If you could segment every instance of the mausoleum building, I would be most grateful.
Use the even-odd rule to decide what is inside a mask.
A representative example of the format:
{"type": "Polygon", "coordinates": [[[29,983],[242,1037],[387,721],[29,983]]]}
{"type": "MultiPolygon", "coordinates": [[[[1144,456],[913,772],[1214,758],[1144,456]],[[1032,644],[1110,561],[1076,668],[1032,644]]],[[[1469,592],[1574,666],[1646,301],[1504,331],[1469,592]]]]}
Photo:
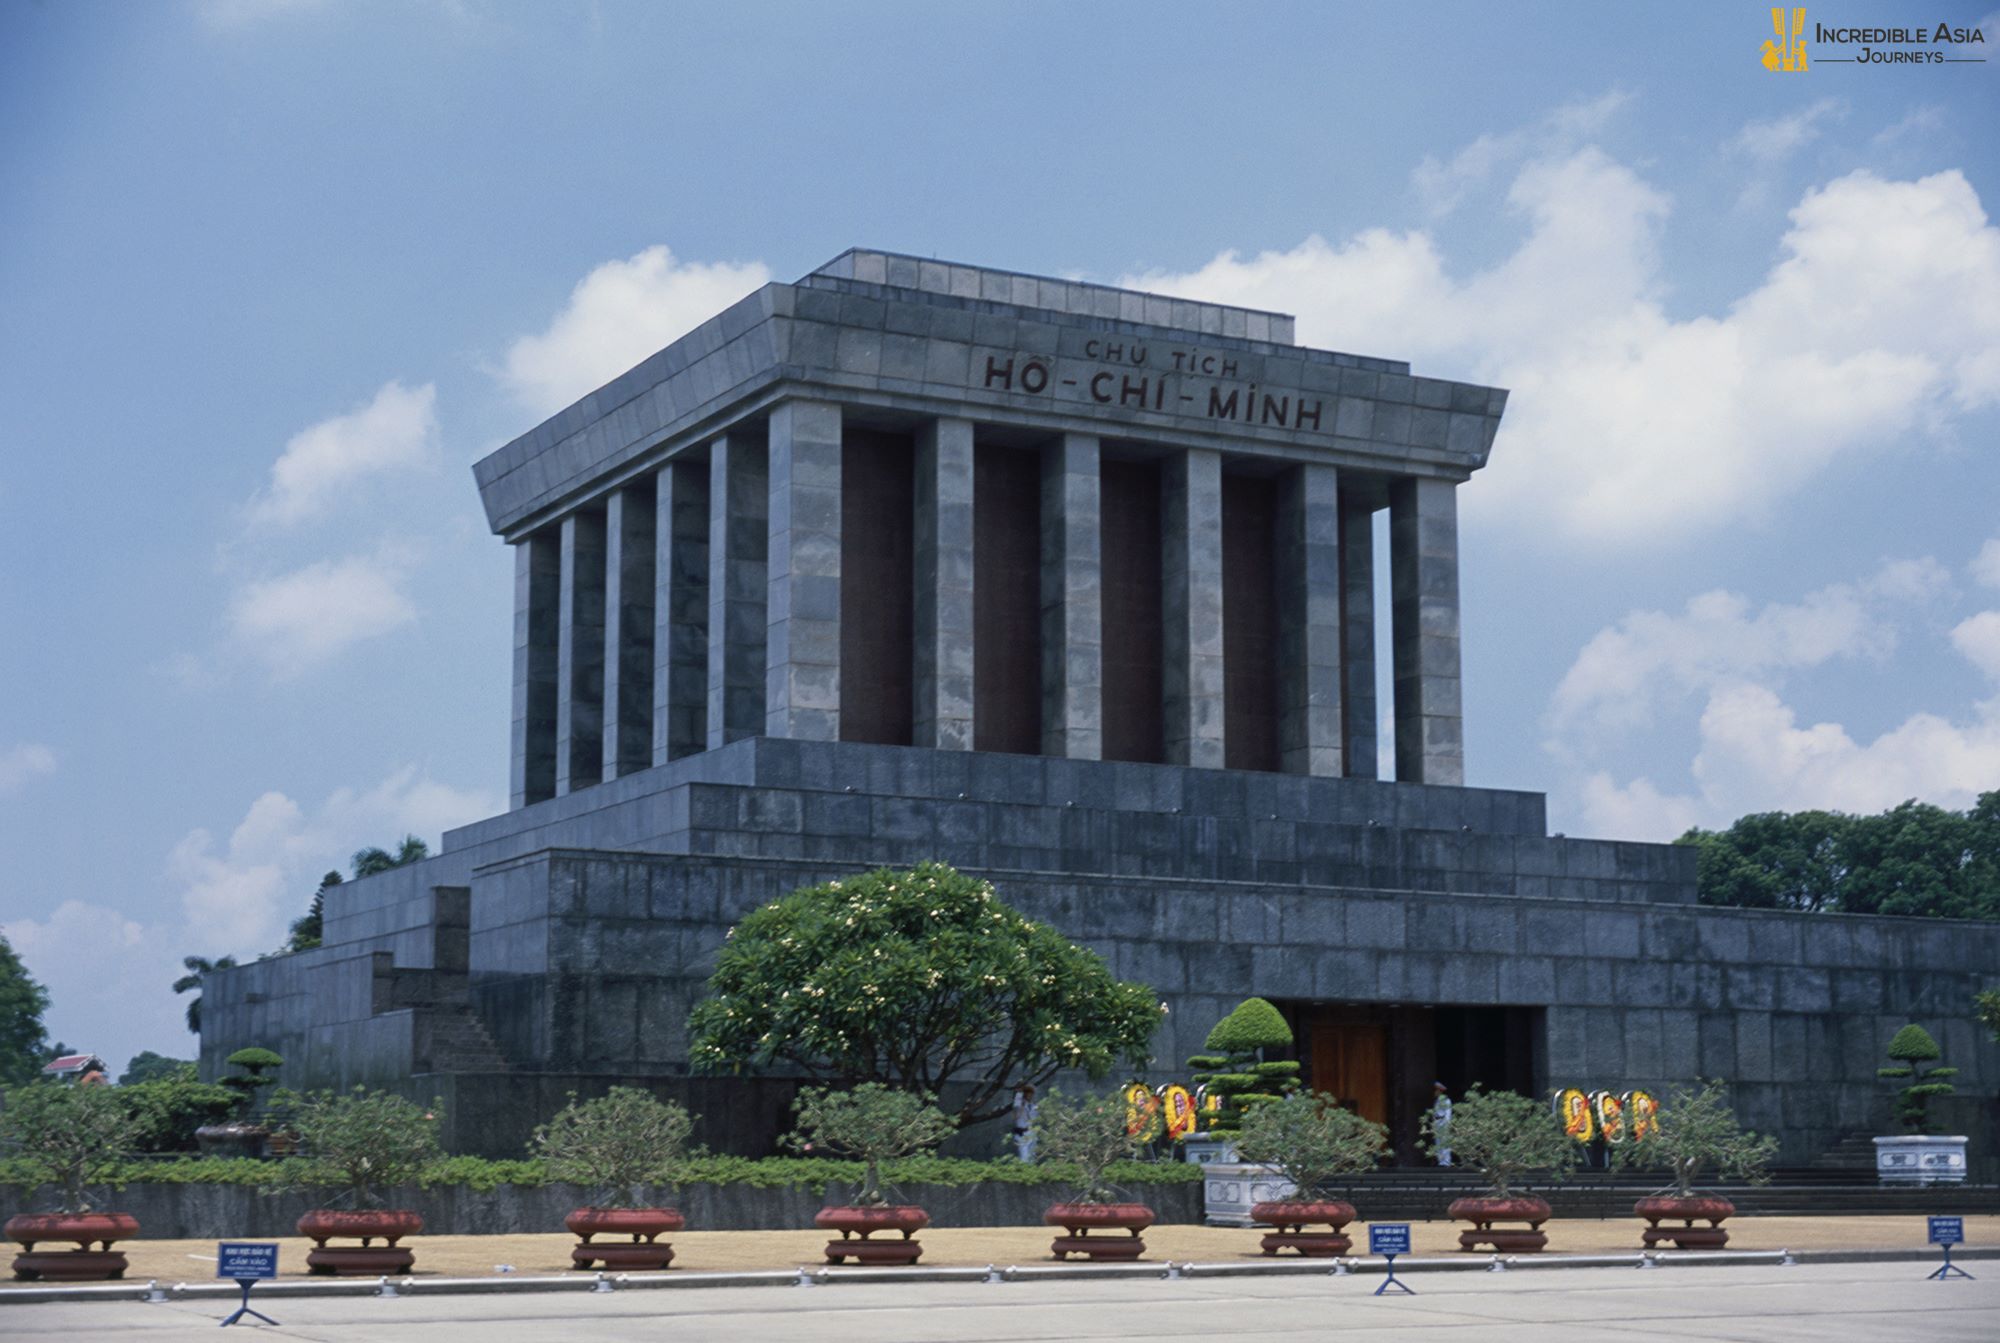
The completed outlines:
{"type": "Polygon", "coordinates": [[[292,1086],[372,1084],[443,1098],[457,1147],[509,1155],[571,1088],[640,1082],[731,1120],[701,1135],[718,1148],[755,1144],[782,1122],[782,1085],[688,1078],[685,1024],[728,926],[786,890],[867,867],[937,858],[990,878],[1008,901],[1103,953],[1118,975],[1152,984],[1171,1008],[1154,1046],[1162,1081],[1241,997],[1263,994],[1292,1019],[1310,1082],[1388,1124],[1406,1146],[1432,1084],[1659,1091],[1700,1076],[1729,1079],[1747,1123],[1780,1135],[1789,1162],[1887,1122],[1876,1066],[1896,1027],[1922,1021],[1977,1093],[1995,1088],[1968,1006],[2000,960],[2000,929],[1985,925],[1696,907],[1691,849],[1549,837],[1540,795],[1464,787],[1456,492],[1491,452],[1506,392],[1414,374],[1406,363],[1297,346],[1289,316],[859,249],[790,284],[769,284],[475,466],[491,528],[513,549],[515,577],[510,811],[446,834],[437,857],[330,891],[323,948],[215,973],[204,986],[204,1070],[247,1043],[279,1050],[292,1086]],[[1394,693],[1377,705],[1378,658],[1394,693]]]}

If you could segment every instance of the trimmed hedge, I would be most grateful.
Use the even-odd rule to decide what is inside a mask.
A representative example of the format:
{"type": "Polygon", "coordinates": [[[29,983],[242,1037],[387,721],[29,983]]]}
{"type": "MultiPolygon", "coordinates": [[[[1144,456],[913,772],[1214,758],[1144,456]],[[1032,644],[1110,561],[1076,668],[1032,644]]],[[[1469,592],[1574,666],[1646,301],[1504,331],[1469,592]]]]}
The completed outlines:
{"type": "MultiPolygon", "coordinates": [[[[688,1158],[676,1184],[742,1185],[754,1188],[804,1187],[818,1197],[830,1184],[859,1184],[864,1163],[824,1158],[786,1157],[756,1158],[708,1155],[688,1158]]],[[[985,1183],[1040,1185],[1074,1182],[1079,1173],[1063,1163],[1028,1164],[1013,1160],[984,1161],[959,1158],[923,1157],[883,1162],[884,1179],[898,1185],[970,1186],[985,1183]]],[[[173,1161],[128,1161],[119,1163],[99,1184],[153,1183],[276,1186],[286,1184],[294,1159],[270,1161],[241,1158],[197,1158],[173,1161]]],[[[541,1161],[454,1156],[436,1164],[419,1182],[424,1189],[456,1186],[484,1193],[505,1185],[535,1188],[552,1183],[541,1161]]],[[[1174,1185],[1200,1182],[1202,1167],[1181,1161],[1119,1162],[1108,1171],[1110,1183],[1120,1186],[1174,1185]]],[[[17,1162],[0,1159],[0,1187],[20,1188],[30,1181],[17,1162]]]]}

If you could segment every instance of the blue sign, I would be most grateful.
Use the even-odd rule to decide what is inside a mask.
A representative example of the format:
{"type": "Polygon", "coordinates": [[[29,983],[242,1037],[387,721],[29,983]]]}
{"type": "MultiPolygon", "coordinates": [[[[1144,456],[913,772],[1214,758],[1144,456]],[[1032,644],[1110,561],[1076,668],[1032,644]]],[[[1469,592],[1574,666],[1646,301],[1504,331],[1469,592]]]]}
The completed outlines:
{"type": "Polygon", "coordinates": [[[1951,1245],[1963,1243],[1963,1218],[1956,1216],[1929,1216],[1928,1221],[1928,1243],[1936,1245],[1951,1245]]]}
{"type": "Polygon", "coordinates": [[[1369,1228],[1369,1247],[1371,1255],[1409,1255],[1411,1242],[1410,1223],[1398,1224],[1371,1224],[1369,1228]]]}
{"type": "Polygon", "coordinates": [[[218,1248],[218,1267],[216,1277],[240,1281],[273,1278],[277,1276],[278,1243],[220,1242],[218,1248]]]}

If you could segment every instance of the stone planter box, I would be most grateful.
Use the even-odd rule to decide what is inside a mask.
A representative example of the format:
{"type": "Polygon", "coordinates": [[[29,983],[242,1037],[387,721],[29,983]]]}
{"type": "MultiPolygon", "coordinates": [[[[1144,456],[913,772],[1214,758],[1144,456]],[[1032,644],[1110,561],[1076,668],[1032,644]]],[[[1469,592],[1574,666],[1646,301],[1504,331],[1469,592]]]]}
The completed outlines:
{"type": "Polygon", "coordinates": [[[1257,1224],[1251,1212],[1257,1204],[1287,1201],[1297,1192],[1294,1184],[1268,1166],[1236,1162],[1226,1163],[1217,1162],[1204,1167],[1203,1194],[1203,1219],[1208,1225],[1248,1227],[1257,1224]]]}
{"type": "Polygon", "coordinates": [[[1964,1183],[1967,1172],[1966,1152],[1968,1136],[1899,1135],[1874,1138],[1878,1182],[1884,1184],[1917,1184],[1964,1183]]]}
{"type": "Polygon", "coordinates": [[[1189,1135],[1182,1143],[1182,1152],[1185,1160],[1194,1164],[1206,1166],[1214,1164],[1238,1164],[1239,1158],[1232,1140],[1226,1137],[1198,1133],[1189,1135]]]}

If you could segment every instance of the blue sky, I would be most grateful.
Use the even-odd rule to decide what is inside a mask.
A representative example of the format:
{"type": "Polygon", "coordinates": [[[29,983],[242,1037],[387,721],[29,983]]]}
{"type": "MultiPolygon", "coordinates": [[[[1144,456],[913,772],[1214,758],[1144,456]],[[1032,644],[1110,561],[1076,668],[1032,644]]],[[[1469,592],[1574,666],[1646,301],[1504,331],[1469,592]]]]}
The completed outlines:
{"type": "MultiPolygon", "coordinates": [[[[1947,2],[1921,16],[1981,29],[1994,64],[1762,69],[1769,6],[1435,5],[735,5],[284,2],[82,5],[0,0],[0,833],[0,926],[54,995],[53,1032],[121,1063],[139,1048],[191,1053],[170,983],[181,955],[269,951],[325,871],[360,846],[439,831],[505,805],[511,563],[483,526],[468,464],[766,278],[791,279],[857,243],[1296,311],[1302,340],[1514,389],[1491,465],[1461,496],[1469,781],[1548,791],[1556,830],[1656,839],[1753,810],[1823,805],[1872,810],[1915,795],[1957,807],[2000,782],[2000,298],[1999,13],[1947,2]]],[[[1889,6],[1813,6],[1817,23],[1914,22],[1889,6]]]]}

